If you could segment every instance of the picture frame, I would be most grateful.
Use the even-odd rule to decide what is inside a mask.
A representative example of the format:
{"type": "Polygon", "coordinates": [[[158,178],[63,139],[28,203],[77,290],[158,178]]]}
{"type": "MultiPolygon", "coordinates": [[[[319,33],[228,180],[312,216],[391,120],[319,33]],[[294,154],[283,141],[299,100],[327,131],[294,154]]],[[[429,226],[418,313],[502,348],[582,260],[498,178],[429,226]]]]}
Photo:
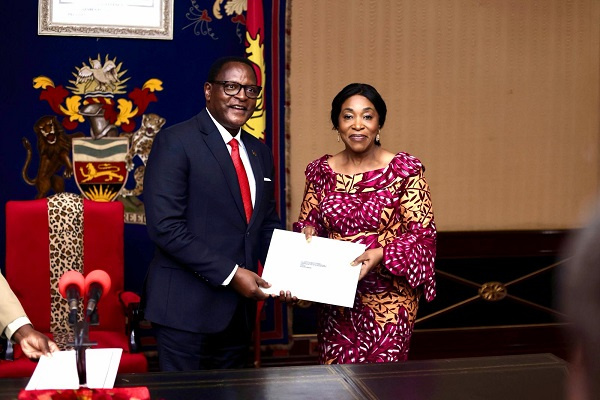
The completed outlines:
{"type": "Polygon", "coordinates": [[[39,0],[38,19],[38,35],[106,37],[121,38],[154,39],[173,40],[173,14],[174,0],[92,0],[39,0]]]}

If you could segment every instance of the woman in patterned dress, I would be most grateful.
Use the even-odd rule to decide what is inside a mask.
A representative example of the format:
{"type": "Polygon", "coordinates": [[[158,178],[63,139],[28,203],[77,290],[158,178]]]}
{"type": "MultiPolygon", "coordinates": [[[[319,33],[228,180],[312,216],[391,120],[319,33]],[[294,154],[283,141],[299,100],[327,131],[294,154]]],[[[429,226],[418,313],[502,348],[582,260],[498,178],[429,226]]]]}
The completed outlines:
{"type": "Polygon", "coordinates": [[[336,239],[364,243],[368,249],[352,263],[361,268],[354,306],[350,308],[318,304],[319,359],[322,364],[347,363],[397,362],[406,360],[419,299],[422,293],[429,302],[435,297],[435,277],[434,266],[436,234],[429,188],[424,177],[424,167],[416,157],[402,152],[395,154],[380,147],[380,137],[387,111],[385,103],[375,88],[367,84],[354,83],[345,87],[332,101],[331,121],[345,147],[342,151],[332,156],[327,154],[309,164],[306,169],[306,186],[298,222],[294,223],[293,230],[304,233],[308,239],[314,235],[336,239]]]}

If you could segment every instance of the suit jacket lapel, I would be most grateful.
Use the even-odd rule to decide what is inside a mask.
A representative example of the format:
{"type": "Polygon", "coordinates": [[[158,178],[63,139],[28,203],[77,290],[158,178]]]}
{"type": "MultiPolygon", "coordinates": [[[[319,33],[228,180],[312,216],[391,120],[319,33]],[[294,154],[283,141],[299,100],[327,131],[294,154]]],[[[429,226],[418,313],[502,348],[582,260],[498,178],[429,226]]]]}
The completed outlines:
{"type": "Polygon", "coordinates": [[[225,177],[227,185],[234,199],[241,217],[245,220],[245,213],[236,171],[234,167],[229,153],[218,130],[210,118],[205,109],[199,115],[199,121],[201,130],[204,134],[205,141],[208,147],[214,156],[225,177]]]}

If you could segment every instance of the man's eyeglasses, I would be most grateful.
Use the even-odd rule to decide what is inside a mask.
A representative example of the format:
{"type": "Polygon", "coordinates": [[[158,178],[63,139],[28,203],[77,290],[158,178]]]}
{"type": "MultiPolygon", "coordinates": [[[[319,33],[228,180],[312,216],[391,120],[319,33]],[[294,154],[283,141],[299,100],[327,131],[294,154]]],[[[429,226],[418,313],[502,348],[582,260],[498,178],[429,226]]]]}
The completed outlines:
{"type": "Polygon", "coordinates": [[[224,91],[226,95],[233,96],[237,95],[240,91],[243,88],[247,97],[252,99],[256,99],[260,95],[262,88],[261,86],[253,85],[243,85],[239,83],[228,81],[212,81],[209,83],[219,84],[223,86],[224,91]]]}

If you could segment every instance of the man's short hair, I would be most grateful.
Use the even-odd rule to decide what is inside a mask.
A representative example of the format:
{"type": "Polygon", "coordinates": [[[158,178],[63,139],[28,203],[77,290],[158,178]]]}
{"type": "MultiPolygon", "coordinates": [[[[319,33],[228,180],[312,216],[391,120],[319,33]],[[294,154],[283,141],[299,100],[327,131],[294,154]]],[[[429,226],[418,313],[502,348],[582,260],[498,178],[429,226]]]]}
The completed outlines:
{"type": "Polygon", "coordinates": [[[209,70],[207,81],[211,82],[216,80],[218,75],[226,64],[231,63],[242,63],[248,65],[254,73],[255,78],[256,82],[257,80],[256,72],[254,68],[254,64],[245,57],[231,56],[225,56],[227,57],[222,57],[213,62],[209,70]]]}

